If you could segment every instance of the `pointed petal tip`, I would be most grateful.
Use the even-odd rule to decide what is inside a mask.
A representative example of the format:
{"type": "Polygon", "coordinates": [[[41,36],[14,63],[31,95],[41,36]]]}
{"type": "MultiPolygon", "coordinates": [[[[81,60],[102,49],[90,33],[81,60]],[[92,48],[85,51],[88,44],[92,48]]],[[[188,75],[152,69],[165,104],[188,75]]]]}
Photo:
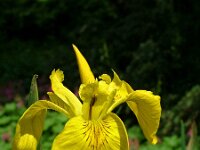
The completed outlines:
{"type": "Polygon", "coordinates": [[[77,49],[76,45],[72,43],[72,47],[75,49],[77,49]]]}
{"type": "Polygon", "coordinates": [[[160,141],[159,140],[157,136],[156,135],[152,135],[148,140],[150,143],[151,144],[155,145],[156,144],[160,141]]]}
{"type": "Polygon", "coordinates": [[[155,136],[154,136],[151,143],[154,145],[158,143],[158,138],[155,136]]]}
{"type": "Polygon", "coordinates": [[[73,44],[72,45],[72,46],[74,50],[76,57],[79,69],[81,79],[82,83],[90,83],[95,82],[95,78],[91,70],[89,65],[84,57],[77,47],[73,44]]]}
{"type": "Polygon", "coordinates": [[[75,44],[72,44],[72,46],[78,60],[78,57],[81,57],[78,55],[83,55],[81,53],[75,44]]]}

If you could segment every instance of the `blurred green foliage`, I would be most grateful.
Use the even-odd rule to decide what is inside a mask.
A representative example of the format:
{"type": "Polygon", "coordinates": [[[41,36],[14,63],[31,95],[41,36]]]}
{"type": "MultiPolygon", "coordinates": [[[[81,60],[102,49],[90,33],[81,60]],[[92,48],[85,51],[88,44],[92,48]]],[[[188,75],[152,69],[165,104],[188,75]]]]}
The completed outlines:
{"type": "MultiPolygon", "coordinates": [[[[16,124],[19,118],[25,110],[25,107],[16,105],[16,102],[11,102],[13,103],[9,103],[0,108],[0,132],[1,138],[0,143],[0,147],[5,148],[3,149],[7,150],[11,149],[12,141],[15,132],[16,124]]],[[[57,134],[61,132],[64,126],[64,125],[67,121],[67,120],[66,116],[63,115],[53,111],[48,111],[45,122],[43,134],[41,140],[41,147],[46,150],[50,149],[54,138],[55,138],[57,134]]]]}
{"type": "Polygon", "coordinates": [[[10,103],[2,107],[0,107],[0,132],[1,138],[0,147],[4,148],[6,150],[11,149],[11,142],[13,135],[14,137],[15,126],[16,128],[16,123],[21,115],[25,109],[24,107],[19,109],[18,108],[16,104],[17,103],[10,103]]]}
{"type": "Polygon", "coordinates": [[[75,43],[83,52],[97,74],[103,70],[113,68],[129,79],[130,83],[134,83],[134,87],[151,89],[160,86],[159,92],[166,93],[174,93],[181,94],[190,88],[200,80],[198,74],[200,67],[198,53],[199,55],[198,28],[200,23],[195,19],[199,13],[199,1],[173,1],[167,0],[163,1],[157,0],[150,1],[146,0],[110,1],[102,1],[98,2],[94,0],[89,1],[81,0],[78,2],[71,0],[66,1],[62,0],[58,1],[54,0],[16,0],[18,1],[1,0],[0,32],[1,36],[0,42],[1,56],[1,69],[4,73],[0,81],[11,79],[27,77],[30,81],[30,75],[37,73],[48,75],[53,67],[62,67],[67,71],[72,70],[75,63],[70,47],[71,43],[75,43]],[[66,64],[72,63],[71,66],[66,64]]]}
{"type": "MultiPolygon", "coordinates": [[[[22,114],[25,110],[25,107],[18,102],[16,106],[16,101],[14,102],[8,103],[0,108],[0,136],[1,134],[0,146],[7,150],[11,149],[11,145],[14,135],[17,121],[22,114]]],[[[160,137],[160,142],[156,145],[152,145],[148,143],[144,137],[140,127],[136,125],[135,125],[128,129],[129,140],[130,142],[130,149],[133,150],[137,150],[135,146],[141,150],[174,150],[172,149],[182,150],[181,147],[182,141],[181,137],[182,135],[180,134],[162,137],[160,137]]],[[[54,139],[62,130],[67,120],[66,116],[54,111],[48,111],[45,121],[43,133],[42,135],[39,149],[47,150],[51,148],[52,143],[54,139]]],[[[193,140],[187,150],[196,150],[199,148],[198,144],[200,141],[200,137],[198,136],[197,135],[197,131],[195,131],[194,135],[192,135],[196,137],[194,139],[190,137],[191,140],[193,140]],[[193,149],[190,148],[192,143],[193,149]]],[[[186,134],[186,132],[183,134],[189,138],[186,134]]],[[[192,130],[196,130],[196,129],[197,128],[192,128],[192,130]]],[[[179,127],[181,126],[180,124],[179,127]]]]}
{"type": "MultiPolygon", "coordinates": [[[[81,0],[77,1],[71,0],[18,0],[14,1],[8,0],[0,0],[0,68],[1,72],[0,85],[0,103],[7,103],[6,98],[2,97],[3,90],[7,83],[12,83],[16,94],[24,97],[28,93],[31,79],[34,74],[38,74],[39,90],[44,93],[48,91],[45,85],[49,84],[48,76],[54,68],[59,68],[65,71],[65,85],[73,91],[77,89],[80,83],[75,58],[71,45],[72,43],[76,44],[87,59],[93,71],[97,76],[103,73],[111,73],[111,68],[114,70],[135,89],[145,89],[154,91],[155,94],[159,94],[162,98],[161,102],[163,110],[159,132],[160,136],[166,135],[176,138],[175,134],[180,134],[180,121],[183,120],[187,130],[195,119],[199,130],[200,128],[199,100],[200,90],[200,52],[199,31],[200,23],[199,19],[200,9],[200,1],[190,0],[163,0],[129,0],[103,1],[89,0],[91,1],[81,0]]],[[[136,122],[131,111],[125,105],[120,107],[117,111],[128,127],[132,127],[136,122]]],[[[9,121],[9,117],[6,119],[0,119],[3,122],[9,121]]],[[[16,118],[15,122],[20,115],[15,113],[16,118]]]]}
{"type": "Polygon", "coordinates": [[[163,130],[164,134],[168,133],[172,131],[176,131],[180,130],[180,127],[178,125],[180,122],[180,120],[185,120],[185,124],[188,126],[196,119],[199,124],[199,120],[197,120],[199,117],[199,110],[200,106],[199,102],[200,92],[200,85],[196,85],[183,96],[175,106],[170,109],[165,111],[162,115],[163,120],[165,120],[165,124],[163,128],[163,130]]]}

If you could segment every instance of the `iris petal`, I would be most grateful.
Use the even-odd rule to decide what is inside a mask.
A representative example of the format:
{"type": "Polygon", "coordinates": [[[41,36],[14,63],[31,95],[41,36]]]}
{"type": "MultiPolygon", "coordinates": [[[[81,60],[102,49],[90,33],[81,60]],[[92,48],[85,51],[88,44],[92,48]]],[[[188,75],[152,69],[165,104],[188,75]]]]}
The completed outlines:
{"type": "Polygon", "coordinates": [[[63,113],[68,116],[68,112],[64,109],[57,105],[49,101],[44,100],[40,100],[38,101],[37,101],[28,108],[19,120],[16,127],[16,131],[13,143],[13,149],[16,150],[35,150],[37,146],[39,140],[42,133],[46,111],[48,109],[52,109],[63,113]]]}
{"type": "Polygon", "coordinates": [[[155,144],[157,143],[157,140],[156,133],[159,126],[160,118],[161,114],[160,97],[156,95],[153,95],[152,92],[143,90],[136,90],[131,93],[127,101],[127,103],[128,105],[135,114],[142,129],[145,136],[148,140],[150,143],[155,144]]]}
{"type": "Polygon", "coordinates": [[[85,120],[80,116],[78,116],[70,119],[67,123],[64,129],[55,139],[52,148],[54,150],[78,150],[82,149],[93,150],[128,150],[128,140],[126,130],[123,123],[122,122],[115,114],[111,114],[107,116],[102,120],[91,121],[87,121],[85,120]]]}
{"type": "Polygon", "coordinates": [[[80,115],[82,112],[81,113],[82,105],[78,98],[68,89],[64,86],[63,86],[62,82],[64,79],[64,75],[62,71],[60,70],[53,70],[51,76],[50,76],[52,87],[52,89],[56,95],[57,96],[65,102],[69,107],[73,113],[73,116],[80,115]]]}
{"type": "Polygon", "coordinates": [[[47,93],[49,96],[50,100],[48,101],[50,101],[64,109],[66,112],[65,113],[68,118],[70,118],[74,116],[74,112],[72,110],[69,105],[68,105],[61,99],[55,94],[53,92],[49,92],[47,93]]]}
{"type": "Polygon", "coordinates": [[[91,83],[95,81],[94,75],[93,74],[91,70],[89,65],[84,57],[75,45],[72,45],[75,52],[78,64],[80,75],[82,83],[91,83]]]}

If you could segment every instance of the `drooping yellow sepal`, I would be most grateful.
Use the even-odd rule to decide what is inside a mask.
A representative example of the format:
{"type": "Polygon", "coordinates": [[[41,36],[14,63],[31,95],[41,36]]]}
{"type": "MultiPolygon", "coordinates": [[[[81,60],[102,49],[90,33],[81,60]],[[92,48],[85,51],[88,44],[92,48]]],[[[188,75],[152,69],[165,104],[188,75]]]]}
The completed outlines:
{"type": "Polygon", "coordinates": [[[74,44],[72,45],[75,52],[78,64],[79,70],[80,75],[82,83],[91,83],[95,81],[95,78],[91,70],[89,65],[84,57],[75,45],[74,44]]]}
{"type": "Polygon", "coordinates": [[[148,140],[150,143],[155,144],[159,141],[158,140],[156,136],[156,133],[158,129],[160,120],[161,113],[160,98],[159,96],[153,94],[152,92],[143,90],[136,90],[131,93],[127,101],[128,106],[129,106],[136,116],[141,127],[145,136],[148,140]]]}
{"type": "Polygon", "coordinates": [[[61,105],[59,105],[59,102],[55,103],[45,100],[38,100],[28,108],[19,120],[16,127],[16,131],[13,143],[13,150],[36,150],[38,142],[42,133],[45,117],[47,109],[52,109],[63,113],[67,116],[69,113],[68,114],[67,110],[63,109],[61,105]]]}
{"type": "Polygon", "coordinates": [[[88,150],[129,150],[128,138],[125,126],[118,116],[112,113],[113,109],[126,101],[128,105],[135,114],[146,138],[153,144],[157,143],[158,140],[156,134],[159,124],[161,114],[160,97],[152,94],[152,92],[141,90],[134,91],[129,84],[119,78],[119,76],[114,71],[114,77],[112,80],[109,75],[104,74],[95,80],[95,78],[86,60],[77,47],[73,45],[77,60],[81,79],[83,84],[80,86],[79,95],[83,103],[83,105],[76,96],[67,88],[63,85],[64,75],[61,70],[53,70],[50,77],[53,92],[48,93],[50,100],[41,100],[37,101],[28,108],[19,120],[16,129],[16,133],[14,138],[13,147],[14,150],[36,150],[42,132],[45,116],[47,109],[52,109],[65,114],[70,119],[66,124],[64,129],[55,139],[52,146],[52,150],[81,150],[79,149],[88,150]]]}
{"type": "Polygon", "coordinates": [[[75,117],[69,120],[66,125],[64,129],[55,139],[53,143],[52,150],[128,150],[129,148],[128,143],[128,139],[127,135],[126,130],[122,121],[115,114],[111,114],[107,116],[103,120],[87,121],[85,120],[80,116],[75,117]]]}

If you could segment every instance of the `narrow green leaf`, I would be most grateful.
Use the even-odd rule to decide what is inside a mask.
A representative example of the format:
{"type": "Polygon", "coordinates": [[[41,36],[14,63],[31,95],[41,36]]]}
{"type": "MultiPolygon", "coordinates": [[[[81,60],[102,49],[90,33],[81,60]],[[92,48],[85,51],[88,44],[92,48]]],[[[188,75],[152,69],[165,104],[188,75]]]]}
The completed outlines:
{"type": "Polygon", "coordinates": [[[28,100],[28,106],[29,106],[39,99],[38,93],[38,89],[37,82],[38,75],[34,75],[32,79],[31,86],[30,85],[30,90],[28,100]]]}
{"type": "Polygon", "coordinates": [[[181,119],[181,148],[182,150],[186,150],[186,146],[185,135],[185,126],[183,121],[181,119]]]}
{"type": "MultiPolygon", "coordinates": [[[[30,90],[28,100],[28,106],[29,106],[38,100],[39,100],[38,88],[37,81],[38,75],[34,75],[31,82],[30,90]]],[[[37,147],[37,150],[41,150],[42,149],[41,146],[42,148],[41,144],[41,140],[40,140],[37,147]]]]}

